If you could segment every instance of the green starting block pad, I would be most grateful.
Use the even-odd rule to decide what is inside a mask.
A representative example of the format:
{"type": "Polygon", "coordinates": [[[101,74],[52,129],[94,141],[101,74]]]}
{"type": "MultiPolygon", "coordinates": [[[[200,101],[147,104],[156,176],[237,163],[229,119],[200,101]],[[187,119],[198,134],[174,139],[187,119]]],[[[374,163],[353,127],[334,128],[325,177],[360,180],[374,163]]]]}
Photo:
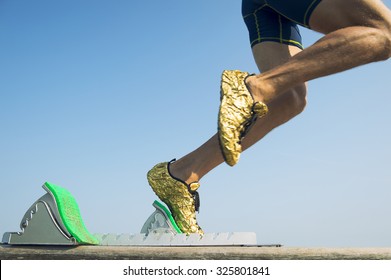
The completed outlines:
{"type": "Polygon", "coordinates": [[[21,232],[6,232],[3,236],[2,243],[12,245],[90,245],[113,246],[253,246],[257,245],[256,234],[252,232],[207,233],[203,235],[195,234],[185,234],[181,232],[170,212],[163,204],[158,201],[154,201],[153,205],[156,209],[149,217],[144,224],[140,232],[136,234],[90,234],[84,225],[79,208],[74,197],[64,188],[46,182],[42,187],[47,193],[37,200],[33,204],[26,212],[20,224],[21,232]]]}
{"type": "Polygon", "coordinates": [[[2,242],[6,244],[23,245],[72,245],[85,244],[96,245],[100,243],[95,237],[88,232],[82,220],[79,208],[73,196],[65,189],[50,183],[46,182],[43,186],[47,193],[37,200],[26,212],[21,221],[20,226],[21,232],[8,232],[4,234],[2,242]]]}

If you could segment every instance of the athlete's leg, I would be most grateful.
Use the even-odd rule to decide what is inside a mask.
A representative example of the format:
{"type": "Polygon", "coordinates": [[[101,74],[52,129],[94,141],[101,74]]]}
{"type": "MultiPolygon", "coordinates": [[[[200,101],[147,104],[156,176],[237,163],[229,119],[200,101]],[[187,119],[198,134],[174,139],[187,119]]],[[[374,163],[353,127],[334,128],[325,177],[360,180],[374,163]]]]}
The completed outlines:
{"type": "Polygon", "coordinates": [[[255,100],[267,103],[296,85],[320,77],[336,73],[369,63],[388,59],[391,55],[391,11],[379,0],[323,0],[314,11],[310,20],[311,29],[328,34],[312,46],[290,59],[289,61],[258,76],[247,79],[247,83],[255,100]]]}
{"type": "MultiPolygon", "coordinates": [[[[267,105],[270,109],[270,113],[257,121],[242,142],[242,147],[244,151],[262,138],[274,128],[286,122],[301,112],[304,108],[306,100],[306,86],[301,84],[283,94],[267,105]]],[[[214,168],[224,161],[219,144],[217,135],[215,135],[196,150],[176,161],[170,165],[171,172],[174,176],[183,180],[189,183],[197,181],[214,168]]],[[[294,55],[301,51],[298,47],[272,42],[265,42],[253,46],[253,52],[254,58],[260,71],[266,71],[286,62],[294,55]]]]}
{"type": "MultiPolygon", "coordinates": [[[[147,174],[148,181],[154,192],[170,209],[179,227],[186,233],[202,233],[202,229],[198,225],[196,218],[196,213],[199,203],[197,190],[199,186],[198,181],[208,172],[224,161],[217,134],[200,147],[177,161],[160,163],[154,166],[147,174]]],[[[257,27],[261,21],[263,26],[270,26],[267,34],[262,31],[262,35],[271,35],[274,43],[268,41],[271,37],[257,36],[258,40],[252,43],[255,59],[259,68],[263,70],[268,70],[288,61],[290,57],[301,50],[300,37],[296,25],[270,9],[260,11],[256,11],[256,19],[246,23],[250,30],[260,32],[257,27]],[[289,45],[282,44],[287,42],[289,45]]],[[[285,93],[276,98],[267,105],[274,110],[263,119],[260,119],[242,142],[242,149],[246,149],[264,136],[274,128],[289,120],[303,110],[305,103],[305,84],[290,89],[285,93]]],[[[245,4],[255,4],[246,1],[245,4]]]]}

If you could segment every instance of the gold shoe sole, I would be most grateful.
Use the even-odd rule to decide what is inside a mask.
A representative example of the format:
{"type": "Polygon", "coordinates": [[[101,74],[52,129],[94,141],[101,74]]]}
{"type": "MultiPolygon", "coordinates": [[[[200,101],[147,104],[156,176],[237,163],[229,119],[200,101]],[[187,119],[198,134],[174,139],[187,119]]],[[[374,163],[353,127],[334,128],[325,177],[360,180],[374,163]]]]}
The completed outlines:
{"type": "Polygon", "coordinates": [[[188,185],[172,177],[169,172],[169,163],[165,162],[166,163],[160,163],[156,165],[148,172],[147,177],[149,183],[156,195],[168,206],[175,221],[182,232],[187,234],[194,233],[204,234],[202,230],[199,226],[196,220],[196,215],[195,213],[196,209],[195,200],[189,189],[194,193],[199,186],[198,182],[188,185]]]}
{"type": "Polygon", "coordinates": [[[242,151],[241,142],[242,138],[256,118],[266,115],[268,111],[266,104],[259,102],[255,102],[245,83],[245,79],[249,74],[249,73],[236,70],[226,70],[222,72],[221,85],[221,100],[218,119],[218,130],[220,146],[226,163],[231,166],[235,165],[238,161],[242,151]]]}

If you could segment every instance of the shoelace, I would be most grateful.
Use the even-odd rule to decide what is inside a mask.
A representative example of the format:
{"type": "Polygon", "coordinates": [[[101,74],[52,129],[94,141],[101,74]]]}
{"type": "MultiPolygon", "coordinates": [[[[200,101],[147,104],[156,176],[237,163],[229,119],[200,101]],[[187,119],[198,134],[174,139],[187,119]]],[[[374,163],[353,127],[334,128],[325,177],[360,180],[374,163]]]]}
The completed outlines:
{"type": "MultiPolygon", "coordinates": [[[[197,190],[199,187],[200,186],[198,182],[194,182],[189,184],[186,184],[186,182],[180,180],[174,177],[171,174],[169,175],[173,178],[180,181],[186,185],[190,194],[191,194],[194,200],[195,206],[195,211],[198,212],[199,212],[200,204],[200,197],[198,192],[197,191],[197,190]]],[[[168,164],[168,172],[170,173],[169,170],[169,165],[173,162],[177,160],[174,157],[168,164]]]]}
{"type": "Polygon", "coordinates": [[[240,141],[247,135],[251,128],[253,126],[257,119],[257,115],[256,114],[252,112],[252,116],[246,123],[245,122],[243,126],[244,128],[240,135],[240,141]]]}
{"type": "Polygon", "coordinates": [[[200,202],[200,197],[198,192],[197,191],[193,191],[193,193],[189,188],[189,191],[192,195],[195,202],[195,212],[196,210],[199,214],[200,202]]]}
{"type": "Polygon", "coordinates": [[[195,206],[195,211],[199,212],[200,204],[200,197],[198,192],[197,191],[198,187],[199,189],[199,184],[198,182],[194,182],[187,185],[188,190],[192,196],[194,200],[195,206]],[[192,187],[193,185],[193,189],[192,187]]]}

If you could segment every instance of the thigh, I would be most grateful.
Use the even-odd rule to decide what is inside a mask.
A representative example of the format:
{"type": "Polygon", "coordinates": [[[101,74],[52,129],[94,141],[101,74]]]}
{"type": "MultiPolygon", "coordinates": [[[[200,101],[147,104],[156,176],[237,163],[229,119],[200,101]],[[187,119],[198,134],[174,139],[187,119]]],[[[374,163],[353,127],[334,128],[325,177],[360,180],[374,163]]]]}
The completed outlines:
{"type": "Polygon", "coordinates": [[[354,26],[364,26],[390,30],[391,28],[391,11],[386,7],[382,1],[378,0],[322,0],[320,4],[315,8],[309,20],[309,24],[311,28],[319,32],[326,34],[339,29],[354,26]]]}
{"type": "Polygon", "coordinates": [[[288,45],[275,42],[264,42],[253,46],[252,50],[254,58],[259,70],[263,72],[270,70],[286,62],[293,56],[301,51],[301,48],[292,45],[288,45]]]}

